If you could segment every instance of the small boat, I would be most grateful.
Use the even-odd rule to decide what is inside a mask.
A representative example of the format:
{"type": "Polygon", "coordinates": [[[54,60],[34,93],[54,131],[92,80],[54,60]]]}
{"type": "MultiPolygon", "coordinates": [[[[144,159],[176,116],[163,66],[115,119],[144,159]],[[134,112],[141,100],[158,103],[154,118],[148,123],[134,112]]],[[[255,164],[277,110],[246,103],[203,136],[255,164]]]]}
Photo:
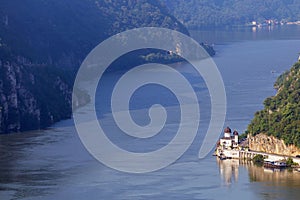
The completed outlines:
{"type": "Polygon", "coordinates": [[[285,162],[281,161],[264,161],[264,167],[269,168],[283,168],[287,167],[287,164],[285,162]]]}
{"type": "Polygon", "coordinates": [[[284,162],[278,161],[276,161],[275,160],[274,165],[276,168],[280,168],[287,167],[287,164],[284,162]]]}

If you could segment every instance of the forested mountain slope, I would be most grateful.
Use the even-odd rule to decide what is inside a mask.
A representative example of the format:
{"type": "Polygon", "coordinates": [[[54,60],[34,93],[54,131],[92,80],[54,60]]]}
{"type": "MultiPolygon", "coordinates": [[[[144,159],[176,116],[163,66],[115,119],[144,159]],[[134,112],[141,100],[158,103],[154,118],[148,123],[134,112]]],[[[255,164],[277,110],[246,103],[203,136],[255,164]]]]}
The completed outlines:
{"type": "Polygon", "coordinates": [[[288,145],[292,144],[300,148],[300,62],[297,62],[289,71],[281,75],[277,80],[274,87],[278,90],[276,95],[272,97],[267,98],[264,102],[264,109],[256,113],[254,118],[248,127],[248,133],[254,136],[260,133],[263,133],[283,140],[288,145]]]}
{"type": "MultiPolygon", "coordinates": [[[[2,0],[0,4],[0,133],[5,133],[44,128],[60,120],[71,117],[71,100],[72,84],[77,70],[85,56],[99,43],[113,34],[132,28],[145,26],[166,27],[188,34],[187,30],[181,23],[168,13],[167,9],[157,0],[130,0],[126,1],[112,0],[2,0]]],[[[81,104],[88,100],[87,97],[79,100],[81,104]]]]}
{"type": "Polygon", "coordinates": [[[268,19],[275,19],[279,21],[295,21],[300,20],[300,0],[191,0],[187,1],[175,0],[162,0],[169,8],[170,12],[184,24],[190,28],[195,28],[216,26],[237,25],[243,25],[246,23],[253,21],[263,22],[268,19]]]}

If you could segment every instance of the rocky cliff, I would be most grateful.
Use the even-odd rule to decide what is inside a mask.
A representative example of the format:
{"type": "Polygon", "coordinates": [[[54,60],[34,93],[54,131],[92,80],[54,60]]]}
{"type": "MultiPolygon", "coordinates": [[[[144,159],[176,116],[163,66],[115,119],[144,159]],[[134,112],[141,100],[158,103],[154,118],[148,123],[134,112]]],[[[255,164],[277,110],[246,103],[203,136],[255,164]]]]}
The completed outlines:
{"type": "Polygon", "coordinates": [[[286,145],[284,141],[274,137],[275,136],[268,136],[262,133],[255,136],[251,136],[248,138],[249,144],[249,148],[254,151],[259,151],[276,154],[284,155],[289,156],[293,156],[300,155],[300,149],[298,148],[294,145],[286,145]]]}
{"type": "MultiPolygon", "coordinates": [[[[0,4],[0,133],[16,132],[42,128],[46,127],[59,120],[71,117],[71,98],[72,86],[76,72],[85,56],[99,43],[111,35],[127,29],[145,26],[166,27],[188,34],[187,30],[180,22],[167,12],[158,0],[130,0],[126,1],[112,0],[108,1],[92,0],[53,0],[43,1],[29,0],[25,2],[20,0],[2,0],[0,4]]],[[[84,94],[77,99],[79,105],[84,103],[89,99],[84,94]]]]}
{"type": "Polygon", "coordinates": [[[28,63],[26,59],[18,57],[12,62],[0,60],[0,120],[0,133],[16,132],[28,130],[44,128],[62,119],[70,118],[71,110],[71,87],[61,75],[53,70],[43,66],[39,66],[28,63]]]}

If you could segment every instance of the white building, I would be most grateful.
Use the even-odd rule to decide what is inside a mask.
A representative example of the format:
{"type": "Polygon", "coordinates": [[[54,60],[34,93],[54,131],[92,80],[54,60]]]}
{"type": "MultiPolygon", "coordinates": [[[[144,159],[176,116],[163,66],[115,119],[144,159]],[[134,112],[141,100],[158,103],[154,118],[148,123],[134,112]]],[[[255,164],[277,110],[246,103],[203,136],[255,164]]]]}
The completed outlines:
{"type": "Polygon", "coordinates": [[[231,133],[232,133],[230,128],[228,127],[224,129],[224,136],[220,139],[219,144],[222,148],[223,149],[233,149],[238,148],[238,143],[239,143],[238,139],[239,135],[237,131],[234,131],[232,136],[231,133]]]}

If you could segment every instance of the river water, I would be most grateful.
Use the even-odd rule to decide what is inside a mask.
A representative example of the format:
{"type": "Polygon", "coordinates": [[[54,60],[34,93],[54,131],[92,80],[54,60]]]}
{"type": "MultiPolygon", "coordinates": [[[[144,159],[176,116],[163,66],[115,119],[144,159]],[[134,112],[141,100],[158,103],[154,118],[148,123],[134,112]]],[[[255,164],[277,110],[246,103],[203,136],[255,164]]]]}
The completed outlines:
{"type": "MultiPolygon", "coordinates": [[[[300,193],[300,172],[272,171],[243,162],[235,160],[219,161],[210,154],[204,159],[198,159],[198,153],[202,138],[201,133],[207,129],[209,110],[206,106],[209,102],[208,93],[202,80],[195,80],[189,75],[189,67],[184,64],[177,64],[172,66],[188,76],[192,84],[199,89],[201,114],[200,133],[186,153],[181,158],[171,165],[158,171],[144,174],[130,174],[116,171],[105,166],[94,159],[85,149],[78,137],[72,120],[63,121],[46,130],[0,136],[0,199],[7,199],[222,199],[299,199],[300,193]]],[[[214,43],[217,54],[214,58],[223,78],[227,96],[227,112],[225,125],[237,130],[243,132],[252,118],[255,111],[263,108],[262,102],[265,98],[276,93],[272,85],[280,74],[290,68],[292,64],[296,62],[300,48],[300,26],[283,26],[274,28],[250,29],[235,29],[192,31],[193,37],[197,40],[214,43]]],[[[148,150],[159,148],[162,144],[154,140],[146,144],[132,141],[127,138],[114,133],[113,124],[103,102],[97,104],[98,116],[111,132],[111,138],[119,145],[136,150],[142,147],[148,150]]],[[[173,97],[167,96],[167,91],[149,87],[147,91],[146,99],[139,99],[146,94],[142,91],[136,93],[136,101],[132,108],[136,115],[135,119],[143,119],[149,105],[155,97],[148,93],[155,90],[155,94],[160,96],[159,101],[167,101],[165,106],[169,107],[171,113],[177,106],[173,101],[173,97]]],[[[103,80],[110,85],[111,81],[117,78],[119,74],[109,73],[103,80]]],[[[169,126],[166,131],[171,131],[177,127],[169,126]]],[[[179,119],[175,117],[170,121],[179,119]]],[[[170,136],[162,139],[170,139],[170,136]]]]}

